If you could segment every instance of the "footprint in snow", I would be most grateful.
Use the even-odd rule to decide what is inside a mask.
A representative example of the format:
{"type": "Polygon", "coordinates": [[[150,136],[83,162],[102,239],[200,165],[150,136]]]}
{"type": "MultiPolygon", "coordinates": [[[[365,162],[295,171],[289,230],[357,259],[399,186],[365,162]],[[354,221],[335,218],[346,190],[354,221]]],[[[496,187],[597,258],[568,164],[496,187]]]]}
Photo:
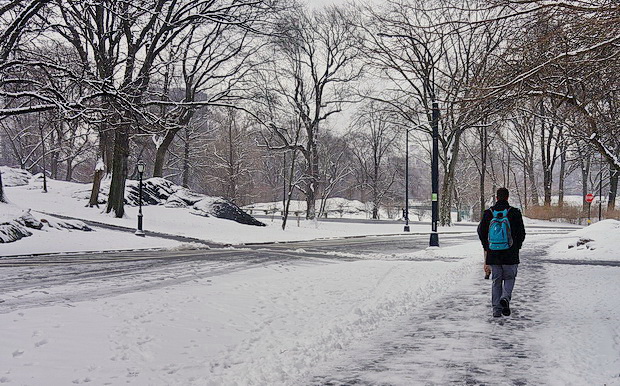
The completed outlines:
{"type": "Polygon", "coordinates": [[[37,348],[42,346],[48,343],[48,340],[46,339],[44,339],[35,343],[35,347],[37,347],[37,348]]]}
{"type": "Polygon", "coordinates": [[[12,354],[12,355],[14,358],[22,356],[25,353],[23,352],[25,351],[17,349],[19,350],[14,351],[12,354]]]}

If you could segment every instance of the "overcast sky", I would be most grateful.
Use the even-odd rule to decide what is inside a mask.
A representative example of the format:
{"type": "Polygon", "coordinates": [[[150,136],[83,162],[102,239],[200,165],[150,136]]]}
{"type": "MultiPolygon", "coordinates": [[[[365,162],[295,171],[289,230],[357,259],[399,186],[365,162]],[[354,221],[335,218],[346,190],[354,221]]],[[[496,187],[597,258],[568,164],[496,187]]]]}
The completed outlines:
{"type": "Polygon", "coordinates": [[[339,5],[347,2],[347,0],[305,0],[305,1],[309,6],[314,7],[318,7],[333,4],[339,5]]]}

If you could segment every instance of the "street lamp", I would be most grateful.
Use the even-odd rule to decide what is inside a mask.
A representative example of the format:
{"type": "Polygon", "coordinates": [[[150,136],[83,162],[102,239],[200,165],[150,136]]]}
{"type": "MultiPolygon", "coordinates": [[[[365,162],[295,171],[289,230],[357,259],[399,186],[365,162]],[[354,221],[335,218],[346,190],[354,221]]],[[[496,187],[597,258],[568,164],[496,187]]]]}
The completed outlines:
{"type": "Polygon", "coordinates": [[[438,215],[438,180],[439,176],[438,165],[438,136],[439,108],[437,102],[433,101],[432,106],[432,136],[433,142],[432,165],[432,231],[430,235],[430,239],[429,246],[439,246],[439,239],[437,231],[438,215]]]}
{"type": "Polygon", "coordinates": [[[389,38],[400,38],[408,40],[414,48],[414,54],[419,62],[427,66],[427,71],[430,66],[430,76],[420,79],[423,84],[424,91],[428,92],[432,106],[432,134],[433,146],[431,172],[432,176],[432,215],[431,230],[429,246],[439,246],[439,240],[437,231],[438,217],[438,180],[439,176],[438,165],[438,137],[439,107],[436,100],[435,87],[435,66],[434,55],[429,49],[428,45],[413,35],[378,33],[377,36],[389,38]],[[422,51],[418,49],[422,46],[422,51]]]}
{"type": "Polygon", "coordinates": [[[137,164],[137,168],[139,175],[139,204],[138,223],[138,227],[135,233],[135,235],[143,237],[145,236],[143,229],[143,225],[142,202],[142,196],[143,178],[143,174],[145,170],[145,164],[143,160],[139,160],[137,164]]]}
{"type": "Polygon", "coordinates": [[[404,232],[410,232],[409,219],[409,129],[406,129],[406,165],[405,172],[406,176],[405,187],[405,214],[404,212],[405,221],[404,232]]]}

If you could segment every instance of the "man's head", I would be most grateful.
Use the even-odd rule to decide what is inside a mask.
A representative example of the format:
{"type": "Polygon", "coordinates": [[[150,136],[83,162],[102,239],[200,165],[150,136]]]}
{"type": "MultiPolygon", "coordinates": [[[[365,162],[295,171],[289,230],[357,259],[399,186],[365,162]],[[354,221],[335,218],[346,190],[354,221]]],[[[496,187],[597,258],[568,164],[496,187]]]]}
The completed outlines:
{"type": "Polygon", "coordinates": [[[496,197],[498,201],[503,200],[508,200],[509,196],[509,192],[507,188],[503,187],[501,188],[499,188],[496,193],[496,197]]]}

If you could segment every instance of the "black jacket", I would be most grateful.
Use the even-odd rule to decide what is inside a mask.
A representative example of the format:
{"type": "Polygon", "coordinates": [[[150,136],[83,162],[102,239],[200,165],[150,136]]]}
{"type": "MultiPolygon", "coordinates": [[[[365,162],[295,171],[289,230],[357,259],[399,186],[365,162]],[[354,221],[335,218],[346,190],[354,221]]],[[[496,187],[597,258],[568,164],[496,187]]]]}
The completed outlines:
{"type": "Polygon", "coordinates": [[[500,200],[492,207],[484,211],[482,219],[477,229],[479,237],[485,251],[487,251],[486,264],[493,265],[506,265],[519,264],[519,249],[521,248],[526,235],[522,215],[519,209],[511,207],[508,202],[504,200],[500,200]],[[513,244],[509,249],[497,251],[493,250],[489,250],[488,235],[490,223],[493,217],[492,210],[504,210],[510,207],[510,209],[507,216],[511,227],[511,233],[513,240],[513,244]]]}

